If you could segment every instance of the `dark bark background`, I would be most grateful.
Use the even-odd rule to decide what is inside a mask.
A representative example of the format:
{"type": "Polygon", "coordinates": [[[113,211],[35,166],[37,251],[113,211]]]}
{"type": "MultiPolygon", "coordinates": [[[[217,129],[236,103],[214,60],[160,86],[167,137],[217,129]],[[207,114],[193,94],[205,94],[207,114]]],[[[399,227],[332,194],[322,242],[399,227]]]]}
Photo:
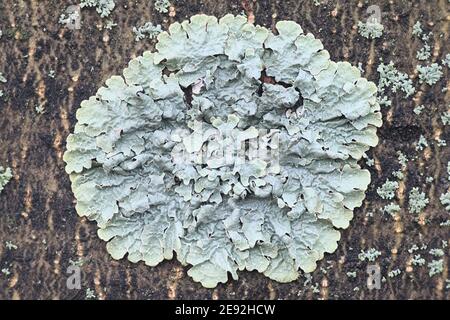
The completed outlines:
{"type": "Polygon", "coordinates": [[[173,0],[172,15],[155,12],[152,1],[116,0],[116,8],[110,17],[118,26],[110,30],[100,28],[105,21],[92,9],[82,9],[82,29],[70,30],[58,23],[59,15],[77,0],[0,0],[0,28],[4,34],[0,41],[0,71],[9,81],[0,87],[6,95],[0,99],[0,165],[11,167],[15,176],[0,195],[0,269],[9,268],[10,275],[0,274],[0,299],[85,299],[87,288],[93,289],[98,299],[322,299],[448,299],[450,295],[446,285],[448,274],[448,248],[444,249],[444,272],[430,278],[427,265],[420,267],[411,265],[412,254],[407,251],[414,244],[427,244],[429,249],[417,251],[429,262],[434,258],[427,251],[441,246],[441,241],[449,239],[449,228],[438,225],[449,218],[438,197],[448,189],[447,163],[450,159],[449,147],[438,147],[435,138],[445,139],[450,143],[450,129],[442,124],[439,116],[448,109],[450,94],[441,90],[449,85],[447,67],[441,80],[435,86],[420,85],[414,72],[417,62],[415,55],[422,43],[411,35],[413,23],[421,21],[426,31],[432,31],[433,56],[430,60],[439,62],[449,51],[449,0],[388,1],[384,0],[362,1],[326,0],[316,7],[313,0],[245,0],[173,0]],[[380,143],[367,154],[375,160],[375,166],[367,167],[372,173],[372,182],[362,207],[356,210],[351,226],[343,232],[337,252],[326,255],[312,275],[311,283],[305,283],[305,276],[290,284],[277,283],[256,272],[241,272],[239,280],[221,284],[216,289],[206,289],[186,275],[187,270],[176,261],[166,261],[153,268],[123,260],[115,261],[107,253],[105,243],[97,237],[95,224],[77,216],[74,206],[75,202],[62,158],[66,138],[75,125],[75,112],[81,101],[94,94],[106,79],[121,72],[131,58],[154,48],[150,39],[135,43],[132,27],[150,21],[161,24],[166,29],[173,21],[182,21],[197,13],[204,13],[220,17],[228,13],[240,14],[243,10],[257,23],[272,29],[278,20],[293,20],[320,39],[335,61],[345,60],[355,65],[361,62],[368,79],[378,82],[376,69],[381,57],[385,62],[394,61],[398,69],[413,75],[417,90],[413,98],[405,99],[402,94],[388,93],[393,106],[383,108],[384,125],[379,131],[380,143]],[[399,167],[396,150],[401,150],[410,160],[396,197],[402,209],[395,219],[380,212],[381,208],[391,202],[381,199],[375,191],[399,167]],[[372,41],[359,36],[356,26],[358,21],[367,18],[366,8],[373,4],[380,6],[385,30],[382,38],[372,41]],[[379,290],[370,290],[366,287],[368,262],[358,260],[358,253],[369,248],[377,248],[383,254],[376,260],[385,279],[379,290]],[[420,215],[408,213],[407,194],[416,185],[431,199],[429,205],[420,215]],[[82,290],[69,290],[66,286],[68,261],[82,258],[82,290]],[[422,133],[428,139],[429,147],[419,152],[415,150],[415,144],[422,133]],[[414,115],[413,107],[422,104],[427,107],[421,115],[414,115]],[[398,268],[403,272],[391,279],[386,273],[398,268]],[[36,105],[43,105],[46,113],[40,114],[35,111],[36,105]],[[18,249],[7,250],[6,241],[14,243],[18,249]],[[348,277],[345,273],[357,271],[356,278],[348,277]],[[426,177],[434,177],[433,183],[425,183],[426,177]],[[55,78],[49,76],[50,70],[55,70],[55,78]]]}

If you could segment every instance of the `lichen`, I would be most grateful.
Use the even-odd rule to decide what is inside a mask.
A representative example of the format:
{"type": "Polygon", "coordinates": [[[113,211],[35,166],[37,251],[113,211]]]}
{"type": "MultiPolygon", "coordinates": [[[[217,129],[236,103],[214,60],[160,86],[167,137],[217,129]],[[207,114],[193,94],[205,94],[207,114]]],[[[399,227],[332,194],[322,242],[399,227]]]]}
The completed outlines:
{"type": "MultiPolygon", "coordinates": [[[[2,83],[6,83],[7,81],[7,80],[0,71],[0,84],[2,83]]],[[[0,91],[0,97],[4,96],[3,95],[3,91],[1,89],[0,91]]]]}
{"type": "Polygon", "coordinates": [[[88,300],[96,299],[96,295],[94,290],[89,288],[87,288],[85,294],[85,298],[88,300]]]}
{"type": "Polygon", "coordinates": [[[416,151],[421,151],[425,148],[427,148],[429,146],[427,141],[425,137],[422,134],[419,138],[419,140],[416,145],[416,151]]]}
{"type": "Polygon", "coordinates": [[[422,26],[420,21],[418,21],[414,24],[412,33],[414,36],[421,37],[423,33],[423,31],[422,26]]]}
{"type": "Polygon", "coordinates": [[[374,39],[379,38],[383,35],[384,26],[375,19],[369,19],[366,23],[359,21],[358,24],[358,32],[364,37],[368,39],[374,39]]]}
{"type": "Polygon", "coordinates": [[[429,275],[431,277],[444,271],[444,260],[442,259],[438,259],[440,260],[432,260],[432,261],[428,263],[429,275]]]}
{"type": "Polygon", "coordinates": [[[400,212],[401,209],[399,205],[394,203],[390,203],[383,208],[383,212],[385,212],[389,214],[389,215],[393,217],[397,214],[396,213],[400,212]]]}
{"type": "Polygon", "coordinates": [[[399,186],[398,182],[396,181],[392,181],[388,179],[387,179],[385,183],[380,187],[377,190],[378,195],[382,198],[385,199],[392,199],[395,197],[395,193],[399,186]]]}
{"type": "Polygon", "coordinates": [[[417,52],[416,57],[419,60],[423,61],[428,60],[431,56],[431,48],[429,44],[425,43],[421,49],[417,52]]]}
{"type": "Polygon", "coordinates": [[[350,271],[346,273],[347,277],[352,278],[356,278],[357,276],[357,272],[355,271],[350,271]]]}
{"type": "Polygon", "coordinates": [[[5,168],[1,166],[0,167],[0,193],[2,192],[4,188],[8,183],[11,179],[13,177],[12,172],[10,168],[5,168]]]}
{"type": "Polygon", "coordinates": [[[382,122],[374,84],[361,77],[358,69],[345,62],[332,62],[322,43],[291,20],[278,22],[276,35],[263,27],[248,24],[245,17],[228,15],[218,21],[214,16],[196,15],[189,21],[173,24],[158,36],[156,50],[132,60],[124,71],[124,77],[114,76],[92,97],[80,105],[74,133],[68,136],[64,158],[77,202],[76,208],[79,215],[98,222],[100,238],[108,242],[106,247],[114,259],[128,258],[132,262],[143,261],[151,267],[175,256],[184,265],[191,265],[187,274],[207,288],[228,280],[228,274],[237,279],[237,271],[256,270],[279,282],[288,282],[299,278],[299,269],[311,273],[325,253],[335,251],[340,235],[339,229],[348,227],[355,208],[361,205],[370,179],[369,171],[361,169],[358,162],[366,151],[378,142],[376,131],[382,122]]]}
{"type": "Polygon", "coordinates": [[[440,196],[440,200],[441,204],[445,207],[446,210],[450,212],[450,192],[446,192],[448,193],[443,194],[440,196]]]}
{"type": "Polygon", "coordinates": [[[80,19],[80,15],[78,10],[75,10],[71,11],[66,9],[66,12],[60,14],[58,22],[60,24],[67,25],[71,25],[75,23],[76,21],[80,19]]]}
{"type": "Polygon", "coordinates": [[[416,115],[420,115],[425,108],[423,105],[418,105],[420,106],[417,106],[413,109],[415,110],[413,110],[416,115]]]}
{"type": "Polygon", "coordinates": [[[418,188],[414,187],[412,189],[409,194],[409,211],[412,213],[419,213],[428,205],[429,201],[424,192],[420,192],[418,188]]]}
{"type": "Polygon", "coordinates": [[[371,248],[366,251],[362,250],[361,251],[358,255],[358,259],[361,261],[363,261],[367,260],[370,262],[374,262],[381,254],[382,253],[374,248],[371,248]]]}
{"type": "Polygon", "coordinates": [[[404,91],[406,99],[414,93],[415,89],[412,81],[406,73],[403,73],[396,69],[394,64],[392,61],[388,64],[380,63],[377,69],[380,78],[378,85],[379,90],[382,91],[387,88],[391,88],[392,92],[396,92],[399,90],[404,91]]]}
{"type": "Polygon", "coordinates": [[[397,153],[398,159],[397,157],[399,164],[403,167],[401,168],[406,168],[406,167],[408,163],[408,159],[401,151],[397,151],[397,153]]]}
{"type": "Polygon", "coordinates": [[[135,27],[133,27],[133,32],[135,35],[135,41],[139,41],[145,38],[151,39],[155,39],[162,31],[161,25],[155,25],[150,22],[146,22],[143,26],[135,27]]]}
{"type": "Polygon", "coordinates": [[[171,4],[170,3],[168,0],[155,0],[154,4],[155,10],[156,10],[161,13],[167,13],[171,4]]]}
{"type": "Polygon", "coordinates": [[[397,268],[397,269],[392,270],[389,272],[388,273],[388,277],[391,278],[397,277],[397,276],[401,274],[401,270],[397,268]]]}
{"type": "Polygon", "coordinates": [[[429,253],[434,256],[437,257],[443,257],[445,254],[443,249],[439,248],[432,248],[434,249],[430,249],[429,253]]]}
{"type": "Polygon", "coordinates": [[[444,125],[446,125],[450,124],[450,111],[447,111],[441,115],[441,120],[444,125]]]}
{"type": "Polygon", "coordinates": [[[415,257],[411,260],[412,265],[417,266],[424,266],[426,264],[426,260],[423,258],[422,258],[420,254],[417,254],[413,256],[415,257]]]}
{"type": "Polygon", "coordinates": [[[450,67],[450,52],[449,55],[448,53],[442,61],[442,64],[448,67],[449,69],[450,67]]]}
{"type": "Polygon", "coordinates": [[[442,76],[442,67],[436,63],[431,63],[433,64],[423,66],[418,64],[417,68],[416,68],[419,74],[419,79],[420,83],[426,83],[431,86],[438,82],[442,76]]]}
{"type": "Polygon", "coordinates": [[[115,8],[115,4],[114,0],[80,0],[80,6],[81,8],[86,7],[94,7],[96,8],[96,12],[103,18],[109,16],[114,9],[115,8]]]}
{"type": "Polygon", "coordinates": [[[10,241],[6,241],[5,243],[5,247],[9,250],[17,250],[18,246],[14,244],[14,243],[10,241]]]}

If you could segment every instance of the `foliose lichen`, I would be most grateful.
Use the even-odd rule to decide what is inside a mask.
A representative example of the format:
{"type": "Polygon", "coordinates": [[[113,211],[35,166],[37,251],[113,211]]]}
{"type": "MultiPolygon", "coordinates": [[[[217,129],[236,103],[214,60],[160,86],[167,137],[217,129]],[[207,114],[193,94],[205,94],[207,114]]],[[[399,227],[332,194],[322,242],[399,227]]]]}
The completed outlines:
{"type": "Polygon", "coordinates": [[[163,13],[167,13],[171,4],[170,4],[169,0],[155,0],[154,5],[155,8],[158,12],[163,13]]]}
{"type": "Polygon", "coordinates": [[[415,88],[412,81],[406,73],[401,72],[397,69],[392,61],[388,64],[380,63],[377,69],[380,79],[379,78],[378,90],[382,91],[390,87],[393,93],[397,92],[399,90],[404,91],[406,99],[410,96],[415,93],[415,88]]]}
{"type": "Polygon", "coordinates": [[[415,187],[410,191],[409,196],[409,211],[412,213],[419,213],[428,205],[429,201],[424,192],[420,192],[418,188],[416,187],[415,187]]]}
{"type": "Polygon", "coordinates": [[[381,254],[381,252],[374,248],[371,248],[366,251],[362,250],[361,251],[358,255],[358,259],[361,261],[365,261],[366,260],[370,262],[374,262],[381,254]]]}
{"type": "Polygon", "coordinates": [[[382,186],[377,189],[377,192],[380,197],[384,199],[392,199],[395,197],[395,193],[399,186],[398,182],[396,181],[392,181],[388,179],[382,186]]]}
{"type": "Polygon", "coordinates": [[[442,71],[442,67],[439,64],[435,63],[431,63],[433,64],[421,66],[423,65],[418,65],[417,68],[416,68],[419,74],[419,81],[422,83],[426,83],[431,86],[438,82],[442,76],[443,75],[442,71]]]}
{"type": "Polygon", "coordinates": [[[440,200],[441,204],[445,207],[446,210],[450,212],[450,192],[446,192],[448,193],[443,194],[440,196],[440,200]]]}
{"type": "Polygon", "coordinates": [[[377,19],[369,19],[366,23],[359,21],[358,24],[358,32],[364,37],[370,39],[375,39],[381,37],[383,33],[384,27],[381,23],[379,23],[377,19]]]}
{"type": "Polygon", "coordinates": [[[139,41],[145,38],[151,39],[155,39],[162,31],[161,25],[155,25],[151,22],[147,22],[143,25],[138,27],[133,27],[133,32],[135,36],[135,41],[139,41]]]}
{"type": "Polygon", "coordinates": [[[213,16],[197,15],[187,21],[173,24],[158,36],[155,52],[147,52],[130,62],[123,75],[110,78],[97,94],[81,104],[74,132],[68,138],[64,158],[77,202],[76,209],[79,215],[98,222],[98,236],[107,242],[107,248],[114,259],[121,259],[126,255],[131,262],[143,261],[151,267],[175,256],[184,265],[190,265],[188,275],[206,287],[214,287],[220,282],[227,282],[229,273],[237,280],[237,270],[256,270],[279,282],[288,282],[297,279],[300,270],[311,273],[325,253],[336,251],[341,229],[348,227],[355,207],[361,206],[370,178],[369,171],[361,169],[357,162],[369,148],[378,142],[376,132],[382,121],[374,84],[361,77],[358,69],[345,62],[333,62],[320,41],[290,20],[276,23],[277,35],[265,28],[247,23],[245,17],[228,15],[218,20],[213,16]]]}
{"type": "Polygon", "coordinates": [[[8,183],[11,179],[13,177],[12,172],[10,168],[5,168],[1,166],[0,167],[0,193],[2,192],[4,188],[8,183]]]}
{"type": "Polygon", "coordinates": [[[80,2],[80,6],[81,8],[86,7],[94,7],[96,8],[96,12],[103,18],[109,16],[114,9],[115,8],[115,4],[114,0],[81,0],[80,2]]]}

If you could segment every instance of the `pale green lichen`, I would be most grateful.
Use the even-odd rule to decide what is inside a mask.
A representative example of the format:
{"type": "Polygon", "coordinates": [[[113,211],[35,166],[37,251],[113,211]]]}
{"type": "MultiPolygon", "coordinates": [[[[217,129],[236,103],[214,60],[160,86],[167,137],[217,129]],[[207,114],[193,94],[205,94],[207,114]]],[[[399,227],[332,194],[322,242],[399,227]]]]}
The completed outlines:
{"type": "Polygon", "coordinates": [[[393,278],[399,276],[401,274],[401,270],[397,268],[398,269],[390,270],[392,271],[388,272],[388,276],[389,278],[393,278]]]}
{"type": "Polygon", "coordinates": [[[335,251],[340,235],[338,228],[348,228],[355,207],[361,206],[370,178],[369,172],[360,168],[357,162],[370,147],[377,144],[376,130],[381,124],[380,108],[376,99],[376,86],[360,76],[359,70],[344,62],[332,62],[322,44],[310,34],[304,34],[300,26],[290,21],[277,22],[277,35],[264,28],[247,23],[246,17],[227,15],[218,21],[214,16],[198,15],[181,23],[175,23],[159,35],[155,53],[148,52],[130,62],[122,77],[114,76],[77,111],[77,123],[73,134],[68,137],[64,158],[77,202],[76,208],[79,215],[98,222],[100,238],[108,242],[106,247],[114,259],[128,258],[132,262],[143,261],[151,267],[175,256],[184,265],[192,265],[187,274],[207,288],[228,280],[228,273],[237,280],[239,270],[256,270],[279,282],[289,282],[298,278],[300,269],[310,273],[325,253],[335,251]],[[271,84],[261,81],[263,74],[272,79],[271,84]],[[249,157],[252,150],[260,150],[256,157],[249,157]],[[225,150],[236,146],[242,148],[232,152],[225,150]],[[255,139],[263,143],[254,149],[255,139]],[[242,151],[246,157],[236,158],[242,151]]]}
{"type": "Polygon", "coordinates": [[[155,0],[154,4],[155,10],[156,10],[161,13],[167,13],[171,4],[170,3],[168,0],[155,0]]]}
{"type": "Polygon", "coordinates": [[[450,212],[450,192],[446,192],[448,193],[443,194],[440,196],[440,200],[441,204],[445,207],[446,210],[450,212]]]}
{"type": "Polygon", "coordinates": [[[441,228],[442,227],[446,227],[450,226],[450,219],[449,219],[445,221],[440,223],[441,228]]]}
{"type": "Polygon", "coordinates": [[[434,249],[430,249],[429,253],[434,256],[437,257],[443,257],[445,254],[443,249],[439,248],[432,248],[434,249]]]}
{"type": "Polygon", "coordinates": [[[393,171],[392,174],[394,177],[400,180],[403,180],[404,178],[404,173],[400,170],[395,170],[397,171],[393,171]]]}
{"type": "Polygon", "coordinates": [[[1,272],[6,276],[6,277],[10,275],[11,273],[9,269],[10,268],[2,268],[1,272]]]}
{"type": "Polygon", "coordinates": [[[414,257],[411,261],[412,265],[417,266],[424,266],[426,264],[426,260],[423,258],[422,258],[420,254],[416,254],[418,255],[414,255],[414,257]]]}
{"type": "Polygon", "coordinates": [[[4,188],[8,183],[11,179],[13,177],[12,172],[10,168],[5,168],[1,166],[0,167],[0,193],[2,192],[4,188]]]}
{"type": "Polygon", "coordinates": [[[68,26],[75,24],[78,20],[79,22],[81,18],[80,15],[79,10],[72,10],[66,9],[66,12],[62,13],[61,14],[59,17],[58,23],[61,24],[68,26]]]}
{"type": "Polygon", "coordinates": [[[135,41],[139,41],[145,38],[151,39],[155,39],[162,31],[161,25],[154,25],[150,22],[146,22],[143,26],[135,27],[133,27],[133,32],[135,36],[135,41]]]}
{"type": "Polygon", "coordinates": [[[397,157],[399,164],[403,167],[401,168],[405,168],[407,165],[409,160],[408,159],[401,151],[397,151],[398,159],[397,157]]]}
{"type": "Polygon", "coordinates": [[[449,69],[450,67],[450,52],[449,55],[448,53],[442,61],[442,64],[448,67],[449,69]]]}
{"type": "Polygon", "coordinates": [[[368,39],[375,39],[381,37],[383,33],[384,27],[384,26],[375,19],[369,19],[366,23],[359,21],[358,24],[358,32],[364,37],[368,39]]]}
{"type": "Polygon", "coordinates": [[[429,275],[431,277],[444,271],[444,260],[442,259],[438,259],[440,260],[432,260],[432,261],[428,263],[429,275]]]}
{"type": "Polygon", "coordinates": [[[366,251],[360,250],[362,251],[358,254],[358,258],[361,262],[362,261],[368,260],[370,262],[374,262],[381,254],[382,253],[374,248],[370,248],[370,249],[366,251]]]}
{"type": "Polygon", "coordinates": [[[16,250],[18,248],[17,245],[16,246],[13,242],[9,241],[6,241],[5,243],[5,247],[9,250],[16,250]]]}
{"type": "Polygon", "coordinates": [[[437,138],[436,140],[438,148],[439,147],[443,147],[447,146],[447,141],[443,139],[437,138]]]}
{"type": "Polygon", "coordinates": [[[447,164],[447,175],[449,182],[450,180],[450,160],[447,164]]]}
{"type": "Polygon", "coordinates": [[[429,176],[425,178],[425,182],[428,183],[428,184],[433,182],[434,180],[434,178],[430,176],[429,176]]]}
{"type": "Polygon", "coordinates": [[[426,42],[421,49],[417,52],[416,57],[419,60],[423,61],[428,60],[431,56],[431,47],[426,42]]]}
{"type": "Polygon", "coordinates": [[[416,115],[420,115],[425,108],[423,105],[418,105],[420,106],[417,106],[413,109],[415,110],[413,110],[416,115]]]}
{"type": "Polygon", "coordinates": [[[347,277],[352,278],[356,278],[357,276],[357,272],[355,271],[350,271],[352,272],[348,272],[346,273],[347,277]]]}
{"type": "Polygon", "coordinates": [[[417,141],[416,147],[416,151],[421,151],[428,147],[429,146],[427,141],[425,137],[422,135],[421,135],[418,142],[417,141]]]}
{"type": "Polygon", "coordinates": [[[411,253],[415,252],[419,250],[419,246],[418,248],[417,244],[413,244],[411,248],[409,249],[408,250],[409,253],[411,253]]]}
{"type": "Polygon", "coordinates": [[[412,213],[419,213],[428,205],[429,201],[424,192],[420,192],[418,188],[416,187],[415,187],[410,191],[409,196],[409,211],[412,213]]]}
{"type": "Polygon", "coordinates": [[[417,21],[414,25],[413,27],[412,34],[418,37],[421,37],[423,33],[423,31],[422,26],[420,21],[417,21]]]}
{"type": "Polygon", "coordinates": [[[85,294],[85,298],[88,300],[96,299],[96,295],[94,290],[89,288],[87,288],[85,294]]]}
{"type": "Polygon", "coordinates": [[[442,67],[436,63],[433,63],[430,65],[423,66],[419,65],[416,68],[419,74],[419,79],[421,83],[426,83],[431,86],[438,82],[442,76],[442,67]]]}
{"type": "MultiPolygon", "coordinates": [[[[0,83],[6,83],[7,81],[7,80],[0,71],[0,83]]],[[[1,98],[4,94],[2,90],[0,90],[0,96],[1,98]]]]}
{"type": "Polygon", "coordinates": [[[392,61],[388,64],[380,63],[377,69],[380,77],[378,87],[381,92],[387,88],[391,88],[392,92],[396,93],[399,89],[404,92],[406,98],[414,94],[415,90],[414,86],[412,81],[406,73],[401,72],[396,69],[394,64],[392,61]]]}
{"type": "Polygon", "coordinates": [[[441,118],[441,122],[442,121],[444,125],[446,125],[450,124],[450,111],[446,111],[446,112],[442,114],[441,118]]]}
{"type": "Polygon", "coordinates": [[[114,9],[115,8],[115,4],[114,0],[80,0],[80,6],[81,8],[86,7],[95,7],[97,12],[102,18],[105,17],[109,16],[114,9]]]}
{"type": "Polygon", "coordinates": [[[383,212],[387,213],[391,216],[393,217],[401,210],[400,206],[394,203],[390,203],[383,208],[383,212]]]}
{"type": "Polygon", "coordinates": [[[392,199],[395,197],[395,193],[399,186],[398,182],[396,181],[390,181],[388,178],[385,183],[380,187],[377,190],[378,195],[382,198],[385,199],[392,199]]]}

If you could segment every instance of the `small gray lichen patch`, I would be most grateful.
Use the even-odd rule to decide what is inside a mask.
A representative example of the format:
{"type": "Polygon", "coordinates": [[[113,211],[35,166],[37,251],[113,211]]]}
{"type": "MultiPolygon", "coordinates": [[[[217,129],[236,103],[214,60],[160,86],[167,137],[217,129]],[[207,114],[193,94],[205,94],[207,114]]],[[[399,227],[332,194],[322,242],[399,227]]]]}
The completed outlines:
{"type": "Polygon", "coordinates": [[[86,7],[94,7],[96,8],[96,12],[103,18],[109,16],[114,9],[115,8],[115,4],[114,0],[80,0],[80,6],[81,8],[86,7]]]}
{"type": "Polygon", "coordinates": [[[419,74],[419,79],[421,83],[426,83],[431,86],[438,82],[442,76],[443,75],[442,71],[442,67],[436,63],[431,63],[433,64],[423,66],[418,64],[417,68],[416,68],[419,74]]]}
{"type": "Polygon", "coordinates": [[[377,69],[380,77],[379,81],[378,88],[380,92],[388,88],[391,88],[392,92],[396,92],[400,90],[405,93],[405,97],[407,98],[415,93],[415,88],[412,81],[407,74],[397,70],[392,60],[389,64],[380,63],[377,69]]]}
{"type": "Polygon", "coordinates": [[[146,22],[144,25],[137,27],[133,27],[133,32],[135,36],[135,41],[139,41],[145,38],[151,39],[155,39],[162,31],[161,25],[155,25],[150,22],[146,22]]]}
{"type": "Polygon", "coordinates": [[[409,211],[413,213],[419,213],[428,205],[429,201],[424,192],[420,192],[418,188],[416,187],[415,187],[410,191],[409,196],[409,211]]]}
{"type": "Polygon", "coordinates": [[[388,179],[382,186],[377,189],[377,192],[380,197],[384,199],[392,199],[395,197],[395,193],[399,186],[398,182],[396,181],[391,181],[388,179]]]}
{"type": "Polygon", "coordinates": [[[364,37],[370,39],[375,39],[381,37],[383,33],[384,27],[384,26],[375,19],[371,19],[365,23],[360,21],[358,23],[358,32],[364,37]]]}
{"type": "MultiPolygon", "coordinates": [[[[7,80],[0,71],[0,84],[2,83],[6,83],[7,81],[7,80]]],[[[3,95],[3,91],[1,89],[0,91],[0,97],[4,96],[3,95]]]]}
{"type": "Polygon", "coordinates": [[[0,193],[1,193],[6,185],[11,179],[13,177],[12,172],[10,168],[5,168],[1,166],[0,167],[0,193]]]}
{"type": "Polygon", "coordinates": [[[358,255],[358,259],[361,261],[365,261],[366,260],[370,262],[374,262],[381,254],[381,252],[374,248],[371,248],[366,251],[362,250],[361,251],[358,255]]]}
{"type": "Polygon", "coordinates": [[[446,210],[450,212],[450,192],[448,192],[446,193],[441,195],[440,197],[440,201],[442,205],[446,208],[446,210]]]}
{"type": "Polygon", "coordinates": [[[188,21],[173,24],[157,37],[156,52],[147,52],[131,61],[121,76],[112,76],[95,96],[83,102],[76,115],[78,121],[73,134],[69,135],[64,158],[77,202],[76,209],[79,215],[98,222],[98,236],[107,242],[107,249],[115,260],[126,256],[132,262],[144,261],[150,267],[174,256],[184,265],[190,265],[189,275],[207,288],[228,281],[228,274],[237,279],[237,271],[256,270],[279,282],[289,282],[298,278],[300,269],[308,273],[316,269],[316,262],[337,249],[341,229],[348,227],[355,208],[361,205],[370,180],[370,171],[361,169],[358,162],[369,148],[378,144],[377,129],[382,123],[375,84],[362,78],[358,69],[345,62],[333,62],[320,41],[290,20],[276,23],[277,35],[262,27],[249,24],[244,16],[227,15],[219,20],[213,16],[195,15],[188,21]]]}
{"type": "Polygon", "coordinates": [[[155,10],[156,10],[161,13],[167,13],[171,4],[170,4],[169,0],[155,0],[154,4],[155,10]]]}

